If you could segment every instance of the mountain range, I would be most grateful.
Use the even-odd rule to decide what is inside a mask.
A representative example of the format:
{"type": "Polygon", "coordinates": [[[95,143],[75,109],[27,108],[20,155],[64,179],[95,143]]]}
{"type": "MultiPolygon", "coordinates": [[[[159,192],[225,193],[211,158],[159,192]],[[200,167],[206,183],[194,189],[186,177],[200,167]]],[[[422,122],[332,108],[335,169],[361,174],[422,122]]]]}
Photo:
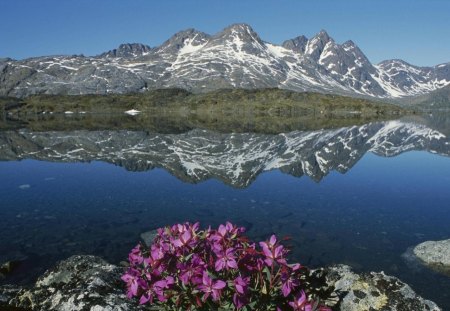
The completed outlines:
{"type": "Polygon", "coordinates": [[[179,32],[159,46],[153,47],[137,43],[121,45],[117,48],[96,56],[89,57],[81,55],[36,57],[22,60],[0,59],[0,96],[25,97],[34,94],[98,94],[140,92],[150,89],[169,88],[183,88],[196,93],[225,88],[280,88],[298,91],[308,91],[385,99],[395,99],[422,95],[450,85],[450,62],[432,67],[418,67],[401,60],[388,60],[373,65],[353,41],[338,43],[323,30],[311,38],[300,36],[284,41],[280,46],[262,40],[248,24],[233,24],[217,34],[211,35],[192,29],[179,32]]]}
{"type": "Polygon", "coordinates": [[[446,156],[450,156],[450,142],[445,134],[426,125],[410,121],[386,121],[339,128],[307,131],[295,131],[279,134],[241,133],[220,133],[208,130],[195,129],[182,133],[168,134],[145,131],[109,130],[89,131],[85,130],[65,131],[33,131],[28,129],[0,131],[0,161],[14,161],[26,159],[60,162],[78,162],[101,161],[111,163],[133,171],[145,171],[161,167],[183,181],[196,183],[212,178],[220,180],[233,187],[244,188],[250,185],[261,173],[275,169],[294,176],[308,176],[318,182],[333,170],[344,173],[353,167],[368,151],[381,156],[395,156],[408,151],[415,150],[426,151],[446,156]]]}

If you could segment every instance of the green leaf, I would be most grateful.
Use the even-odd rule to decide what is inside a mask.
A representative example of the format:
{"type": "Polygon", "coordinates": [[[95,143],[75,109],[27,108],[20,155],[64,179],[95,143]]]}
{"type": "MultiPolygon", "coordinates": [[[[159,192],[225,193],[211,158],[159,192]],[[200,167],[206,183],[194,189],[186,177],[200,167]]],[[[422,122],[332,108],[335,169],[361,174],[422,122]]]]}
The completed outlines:
{"type": "Polygon", "coordinates": [[[263,286],[261,290],[261,291],[263,294],[267,294],[267,289],[266,284],[267,283],[263,282],[263,286]]]}
{"type": "Polygon", "coordinates": [[[263,271],[264,272],[265,272],[267,279],[268,280],[272,279],[271,278],[271,273],[268,267],[265,267],[263,271]]]}
{"type": "Polygon", "coordinates": [[[187,262],[194,254],[194,252],[191,253],[187,256],[184,258],[187,262]]]}

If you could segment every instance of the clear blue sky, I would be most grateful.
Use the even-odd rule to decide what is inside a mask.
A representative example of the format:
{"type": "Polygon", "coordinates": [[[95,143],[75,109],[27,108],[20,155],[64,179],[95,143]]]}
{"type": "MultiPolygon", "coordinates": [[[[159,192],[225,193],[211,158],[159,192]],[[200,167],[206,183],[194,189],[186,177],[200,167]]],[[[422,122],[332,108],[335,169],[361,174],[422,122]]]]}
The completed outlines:
{"type": "Polygon", "coordinates": [[[264,40],[278,44],[287,39],[303,34],[310,37],[324,28],[338,43],[351,39],[356,42],[372,62],[393,58],[400,58],[417,65],[433,65],[450,61],[450,0],[324,0],[320,1],[280,0],[221,0],[161,0],[157,1],[141,0],[0,0],[0,57],[10,57],[20,59],[33,56],[63,54],[76,54],[95,55],[127,42],[139,42],[154,46],[159,45],[177,31],[191,27],[212,34],[233,23],[242,22],[249,23],[264,40]]]}

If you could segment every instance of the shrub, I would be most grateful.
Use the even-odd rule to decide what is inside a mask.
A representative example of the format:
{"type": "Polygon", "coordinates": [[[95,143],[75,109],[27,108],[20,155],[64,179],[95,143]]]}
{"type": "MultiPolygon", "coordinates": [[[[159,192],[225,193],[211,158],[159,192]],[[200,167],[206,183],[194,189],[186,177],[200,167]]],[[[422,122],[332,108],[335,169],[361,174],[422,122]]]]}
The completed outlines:
{"type": "Polygon", "coordinates": [[[273,234],[268,241],[260,242],[258,246],[243,235],[245,229],[228,222],[224,225],[220,225],[217,230],[210,229],[200,230],[198,223],[193,224],[187,223],[159,229],[152,245],[148,248],[141,244],[137,245],[129,254],[130,267],[122,277],[127,286],[127,297],[138,297],[140,304],[151,304],[166,310],[281,310],[330,311],[332,310],[307,297],[310,291],[303,283],[307,269],[299,264],[288,264],[286,258],[287,250],[273,234]]]}

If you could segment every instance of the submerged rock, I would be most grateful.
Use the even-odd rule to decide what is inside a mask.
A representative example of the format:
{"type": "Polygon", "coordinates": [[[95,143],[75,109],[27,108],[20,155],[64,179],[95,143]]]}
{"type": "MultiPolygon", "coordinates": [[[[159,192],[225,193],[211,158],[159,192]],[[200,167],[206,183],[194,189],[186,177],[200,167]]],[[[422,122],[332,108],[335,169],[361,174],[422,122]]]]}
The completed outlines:
{"type": "Polygon", "coordinates": [[[0,265],[0,279],[2,279],[4,278],[12,272],[21,264],[21,260],[11,260],[0,265]]]}
{"type": "Polygon", "coordinates": [[[326,279],[329,286],[334,286],[334,291],[339,297],[339,301],[333,310],[350,311],[356,311],[367,310],[374,311],[378,310],[389,311],[413,310],[417,311],[422,310],[431,310],[436,311],[441,310],[434,302],[424,299],[416,294],[409,285],[402,282],[398,278],[375,272],[358,274],[352,271],[350,267],[345,265],[338,265],[326,269],[327,273],[326,279]]]}
{"type": "Polygon", "coordinates": [[[450,239],[446,240],[436,241],[427,241],[420,244],[416,246],[413,250],[414,255],[423,263],[436,271],[444,273],[450,275],[450,239]]]}
{"type": "Polygon", "coordinates": [[[154,239],[157,235],[157,230],[152,230],[150,231],[144,232],[140,234],[140,236],[142,240],[147,247],[150,247],[152,244],[154,239]]]}
{"type": "MultiPolygon", "coordinates": [[[[136,301],[127,299],[124,293],[124,284],[120,279],[123,269],[94,256],[73,256],[63,261],[40,277],[34,286],[30,289],[11,286],[0,286],[0,310],[16,310],[101,311],[117,311],[152,310],[148,307],[139,306],[136,301]]],[[[358,274],[353,272],[349,266],[340,265],[314,271],[316,282],[311,283],[315,288],[319,288],[321,293],[327,293],[326,302],[334,305],[333,310],[351,311],[355,310],[382,311],[418,310],[436,311],[441,310],[436,304],[420,297],[406,284],[394,277],[388,276],[383,273],[358,274]]]]}

